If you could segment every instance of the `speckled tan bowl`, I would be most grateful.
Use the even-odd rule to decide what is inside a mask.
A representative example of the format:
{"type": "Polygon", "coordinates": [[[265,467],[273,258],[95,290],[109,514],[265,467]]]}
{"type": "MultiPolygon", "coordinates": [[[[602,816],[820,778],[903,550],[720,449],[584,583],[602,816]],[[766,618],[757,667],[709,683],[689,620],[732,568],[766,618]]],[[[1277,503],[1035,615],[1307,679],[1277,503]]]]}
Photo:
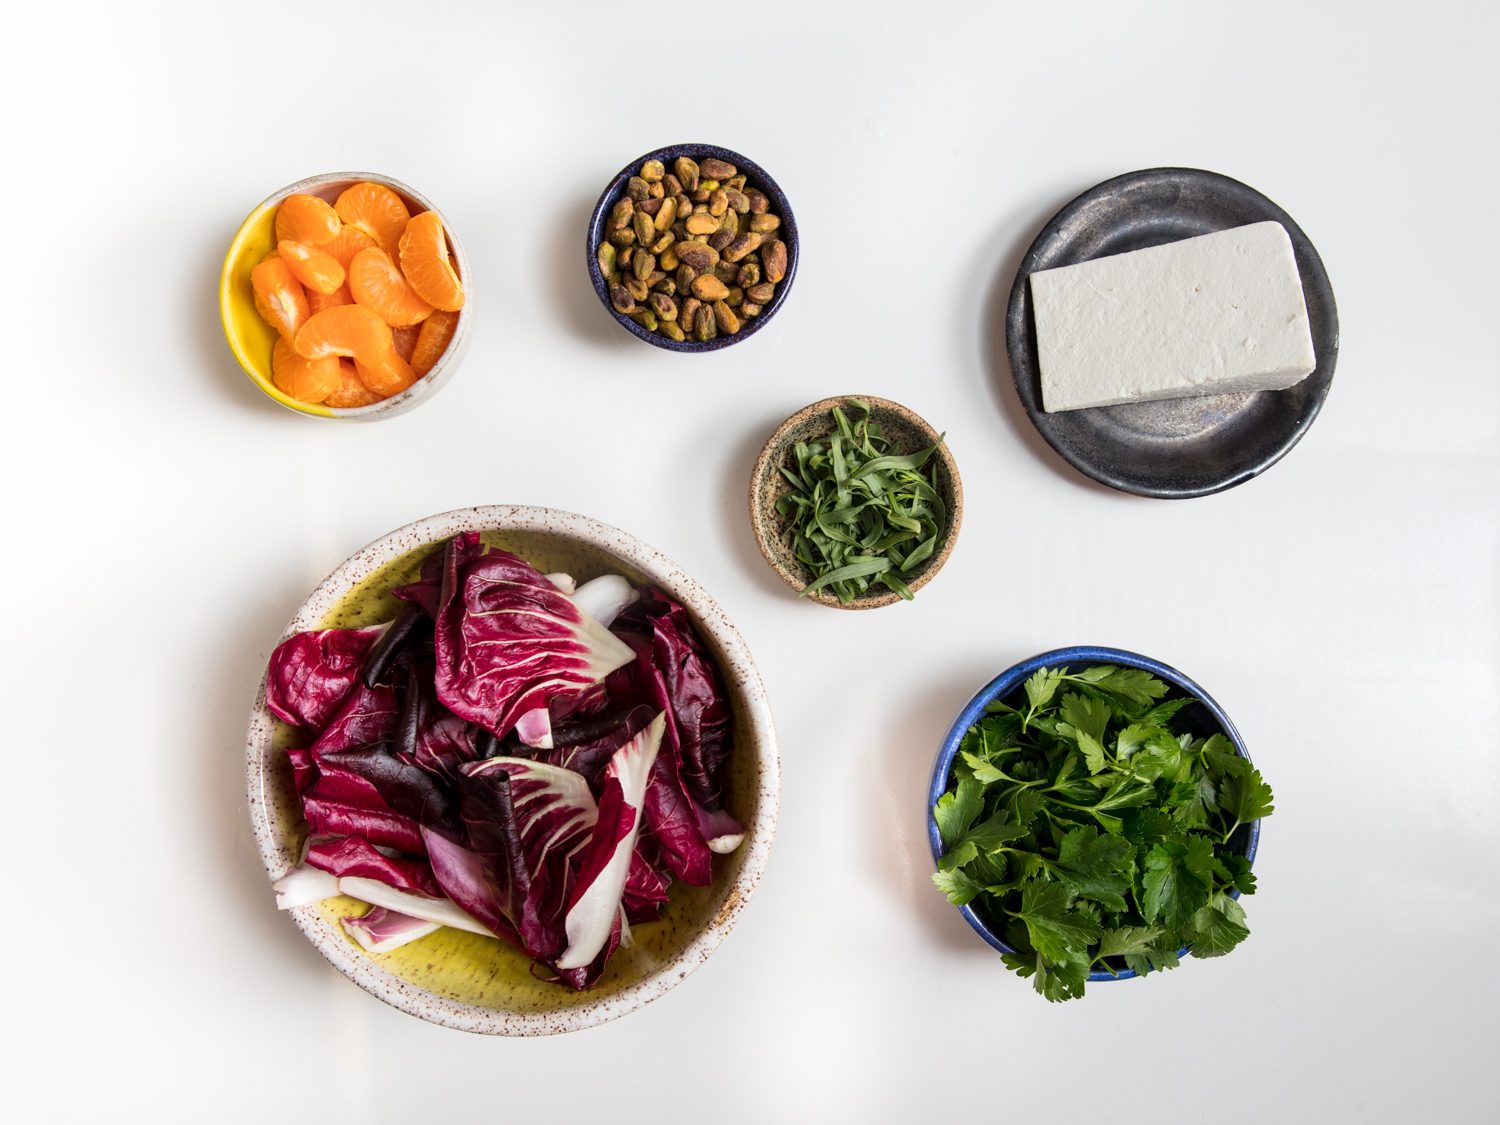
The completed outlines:
{"type": "Polygon", "coordinates": [[[436,209],[428,199],[400,181],[376,173],[342,172],[316,175],[286,186],[268,197],[247,216],[232,241],[221,270],[219,294],[221,321],[229,347],[247,376],[268,397],[297,414],[340,421],[374,421],[396,416],[426,400],[453,377],[467,349],[474,308],[469,258],[446,216],[440,212],[452,262],[462,281],[466,297],[451,341],[432,369],[405,390],[366,407],[338,408],[303,402],[284,394],[272,380],[271,357],[277,334],[255,309],[250,272],[275,247],[274,219],[281,202],[292,194],[310,194],[332,204],[344,190],[359,182],[379,183],[398,194],[412,214],[436,209]]]}
{"type": "MultiPolygon", "coordinates": [[[[675,885],[662,920],[633,927],[634,946],[613,956],[599,985],[582,993],[533,978],[530,959],[496,940],[445,928],[389,954],[368,954],[345,934],[338,920],[363,909],[351,899],[339,898],[290,910],[293,920],[331,963],[362,988],[405,1012],[450,1027],[480,1033],[521,1036],[560,1033],[599,1024],[632,1011],[667,992],[707,959],[729,932],[761,879],[777,823],[780,767],[774,725],[762,682],[740,634],[708,594],[665,556],[622,531],[582,516],[531,506],[484,506],[430,516],[390,533],[354,554],[316,588],[290,622],[283,636],[310,629],[367,624],[392,618],[399,604],[385,591],[414,576],[422,560],[453,534],[480,530],[486,543],[516,552],[544,571],[566,571],[582,582],[609,571],[658,586],[686,607],[722,671],[732,706],[734,743],[727,788],[727,808],[748,830],[738,850],[715,858],[713,884],[703,888],[675,885]]],[[[251,712],[246,757],[249,807],[255,838],[272,881],[296,864],[306,832],[285,752],[293,732],[267,711],[263,677],[251,712]]],[[[266,889],[266,909],[273,909],[270,886],[266,889]]]]}
{"type": "MultiPolygon", "coordinates": [[[[793,414],[774,431],[760,452],[752,472],[749,489],[749,515],[755,539],[765,559],[781,579],[798,593],[812,580],[812,574],[794,555],[791,535],[776,510],[776,502],[792,488],[779,471],[796,442],[819,440],[832,432],[831,409],[859,398],[869,405],[872,418],[899,452],[913,452],[938,441],[939,433],[920,416],[896,402],[869,395],[840,395],[815,402],[793,414]]],[[[938,449],[935,485],[948,511],[946,534],[935,552],[915,574],[905,579],[914,594],[927,584],[945,564],[957,540],[963,516],[962,480],[946,440],[938,449]]],[[[804,599],[835,608],[861,610],[886,606],[902,600],[898,594],[881,588],[845,605],[833,594],[821,590],[804,599]]]]}

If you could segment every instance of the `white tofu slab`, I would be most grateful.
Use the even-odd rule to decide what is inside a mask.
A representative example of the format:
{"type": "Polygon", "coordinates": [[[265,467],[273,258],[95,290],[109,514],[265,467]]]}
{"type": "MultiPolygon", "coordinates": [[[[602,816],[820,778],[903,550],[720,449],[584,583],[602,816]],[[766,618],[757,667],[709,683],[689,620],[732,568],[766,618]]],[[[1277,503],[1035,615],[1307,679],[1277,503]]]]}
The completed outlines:
{"type": "Polygon", "coordinates": [[[1267,221],[1030,275],[1044,411],[1051,412],[1142,401],[1224,393],[1282,389],[1293,385],[1315,370],[1316,362],[1301,281],[1288,234],[1278,222],[1267,221]]]}

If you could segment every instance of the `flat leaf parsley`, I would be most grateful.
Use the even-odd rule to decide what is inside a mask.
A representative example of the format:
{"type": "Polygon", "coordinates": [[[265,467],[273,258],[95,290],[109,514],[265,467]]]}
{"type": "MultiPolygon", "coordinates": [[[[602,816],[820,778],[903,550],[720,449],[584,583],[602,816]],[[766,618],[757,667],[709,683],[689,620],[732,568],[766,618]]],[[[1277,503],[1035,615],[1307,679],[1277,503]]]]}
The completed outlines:
{"type": "Polygon", "coordinates": [[[1051,1002],[1081,997],[1090,971],[1130,969],[1140,974],[1176,967],[1183,946],[1200,957],[1219,956],[1235,948],[1249,933],[1237,895],[1256,889],[1239,830],[1274,811],[1271,787],[1222,733],[1200,738],[1180,729],[1176,716],[1192,698],[1167,699],[1168,685],[1144,670],[1097,664],[1077,672],[1041,667],[1008,702],[994,701],[964,736],[946,791],[933,810],[944,852],[932,881],[956,905],[970,905],[1017,951],[1003,960],[1051,1002]]]}

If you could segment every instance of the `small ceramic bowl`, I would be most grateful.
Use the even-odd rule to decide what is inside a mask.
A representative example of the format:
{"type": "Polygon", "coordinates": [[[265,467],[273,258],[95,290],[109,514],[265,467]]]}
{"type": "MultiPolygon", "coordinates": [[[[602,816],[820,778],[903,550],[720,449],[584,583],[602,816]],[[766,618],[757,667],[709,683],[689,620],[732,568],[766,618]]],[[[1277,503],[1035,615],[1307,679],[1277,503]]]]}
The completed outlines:
{"type": "MultiPolygon", "coordinates": [[[[747,828],[745,840],[733,853],[715,857],[711,886],[674,885],[662,919],[633,927],[633,946],[616,952],[597,986],[582,992],[535,979],[530,959],[497,940],[445,928],[387,954],[368,954],[344,933],[339,919],[359,910],[353,899],[336,898],[289,910],[296,925],[335,967],[374,996],[410,1014],[453,1028],[488,1034],[527,1036],[573,1031],[619,1017],[666,993],[707,959],[733,927],[762,877],[777,822],[780,777],[776,737],[765,690],[742,636],[708,594],[665,556],[624,532],[582,516],[536,507],[483,506],[426,517],[382,537],[347,559],[314,590],[287,626],[283,638],[305,630],[366,625],[392,619],[399,605],[388,589],[415,576],[422,561],[455,533],[478,530],[487,544],[516,552],[545,571],[565,571],[581,582],[610,571],[658,587],[684,606],[718,664],[730,698],[734,746],[726,789],[727,810],[747,828]]],[[[286,754],[294,732],[267,711],[263,677],[251,712],[245,757],[252,829],[269,876],[276,881],[298,862],[306,829],[286,754]]]]}
{"type": "Polygon", "coordinates": [[[587,235],[586,255],[589,274],[600,301],[612,317],[631,334],[646,342],[671,351],[691,353],[713,351],[743,341],[762,329],[783,306],[795,278],[800,252],[800,243],[796,220],[785,194],[765,170],[749,159],[728,149],[706,144],[677,144],[643,154],[620,171],[603,191],[591,217],[587,235]],[[623,196],[629,179],[638,173],[643,163],[653,159],[662,161],[669,173],[678,157],[687,157],[699,162],[707,158],[716,158],[731,164],[748,177],[746,186],[760,191],[770,199],[770,212],[780,217],[781,225],[777,234],[787,247],[787,269],[771,300],[756,317],[744,319],[740,331],[731,335],[720,335],[709,341],[687,340],[680,342],[646,328],[614,308],[595,253],[604,239],[606,222],[613,206],[623,196]]]}
{"type": "MultiPolygon", "coordinates": [[[[930,782],[925,812],[929,841],[935,865],[943,857],[943,844],[932,810],[949,786],[952,766],[966,732],[984,715],[986,705],[995,700],[1009,701],[1022,693],[1025,680],[1043,666],[1071,671],[1101,664],[1113,664],[1145,670],[1171,686],[1167,698],[1192,697],[1196,702],[1179,710],[1175,722],[1199,738],[1221,733],[1230,740],[1239,755],[1250,761],[1245,743],[1226,713],[1206,691],[1179,671],[1154,659],[1125,650],[1096,646],[1080,646],[1047,651],[1009,668],[978,692],[961,711],[940,744],[930,782]]],[[[970,904],[957,908],[969,925],[994,949],[1004,954],[1017,952],[970,904]]],[[[1253,862],[1258,848],[1261,826],[1259,819],[1236,830],[1229,843],[1245,858],[1253,862]]],[[[1130,979],[1138,974],[1121,964],[1115,971],[1093,970],[1087,978],[1091,983],[1130,979]]],[[[1239,891],[1229,893],[1238,899],[1239,891]]],[[[1189,953],[1185,947],[1178,956],[1189,953]]]]}
{"type": "MultiPolygon", "coordinates": [[[[869,395],[841,395],[814,402],[792,415],[773,432],[756,459],[749,486],[749,516],[756,542],[769,565],[788,586],[799,593],[812,579],[812,573],[795,557],[791,535],[776,508],[777,501],[792,488],[779,471],[797,442],[824,439],[832,429],[830,411],[858,398],[870,405],[872,421],[879,423],[886,437],[902,452],[914,452],[938,441],[940,434],[922,418],[899,403],[869,395]]],[[[947,509],[948,520],[945,537],[930,559],[913,575],[903,577],[914,594],[926,585],[946,563],[957,541],[963,515],[963,495],[960,474],[946,440],[937,448],[936,488],[947,509]]],[[[877,608],[903,600],[898,594],[881,588],[845,604],[826,590],[807,595],[807,600],[835,608],[858,610],[877,608]]]]}
{"type": "Polygon", "coordinates": [[[344,190],[360,181],[385,185],[401,197],[412,214],[437,209],[424,196],[397,180],[374,173],[340,172],[313,176],[279,190],[258,205],[243,222],[230,245],[221,272],[219,298],[222,324],[230,349],[250,380],[272,400],[301,415],[347,421],[367,421],[386,418],[404,412],[432,395],[453,376],[466,349],[474,307],[469,258],[446,216],[442,216],[451,260],[464,285],[466,298],[450,345],[431,370],[406,390],[372,405],[354,408],[337,408],[302,402],[281,392],[272,381],[271,356],[277,333],[256,311],[250,277],[251,271],[275,246],[274,223],[277,207],[292,194],[309,194],[333,203],[344,190]]]}

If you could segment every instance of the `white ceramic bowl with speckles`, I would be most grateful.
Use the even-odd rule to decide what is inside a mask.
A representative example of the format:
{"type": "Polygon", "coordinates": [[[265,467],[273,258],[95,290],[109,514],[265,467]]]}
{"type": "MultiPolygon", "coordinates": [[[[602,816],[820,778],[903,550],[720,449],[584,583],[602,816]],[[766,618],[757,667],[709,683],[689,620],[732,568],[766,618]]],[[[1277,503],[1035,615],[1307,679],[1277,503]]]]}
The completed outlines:
{"type": "MultiPolygon", "coordinates": [[[[580,581],[611,571],[658,586],[686,608],[721,669],[732,707],[734,746],[726,789],[728,809],[748,830],[736,852],[715,858],[713,883],[705,888],[674,886],[663,919],[633,928],[634,946],[616,953],[598,985],[582,993],[534,978],[529,959],[496,940],[444,929],[388,954],[368,954],[345,934],[339,920],[363,908],[343,897],[290,910],[292,920],[335,967],[372,995],[410,1014],[449,1027],[486,1034],[529,1036],[578,1030],[617,1018],[666,993],[704,962],[730,932],[763,875],[777,822],[780,780],[776,736],[765,689],[741,635],[709,595],[670,559],[622,531],[581,515],[528,506],[481,506],[430,516],[396,530],[356,552],[314,590],[283,631],[283,638],[305,630],[388,620],[398,605],[385,591],[414,573],[423,558],[455,533],[479,530],[486,542],[512,550],[545,571],[565,570],[580,581]]],[[[306,832],[285,752],[294,733],[266,710],[264,676],[251,712],[246,751],[249,810],[257,845],[272,882],[296,864],[306,832]]],[[[265,909],[275,908],[268,884],[265,909]]]]}

